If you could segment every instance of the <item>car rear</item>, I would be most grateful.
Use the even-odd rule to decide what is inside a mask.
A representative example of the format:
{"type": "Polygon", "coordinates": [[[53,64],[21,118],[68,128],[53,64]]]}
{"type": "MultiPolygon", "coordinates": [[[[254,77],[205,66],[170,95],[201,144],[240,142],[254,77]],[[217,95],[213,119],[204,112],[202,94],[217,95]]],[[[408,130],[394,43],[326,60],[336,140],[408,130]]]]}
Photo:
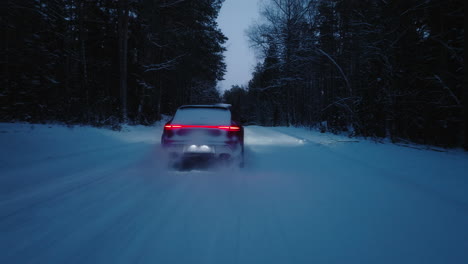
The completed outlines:
{"type": "Polygon", "coordinates": [[[241,165],[243,162],[243,127],[238,123],[232,120],[230,108],[226,106],[212,105],[190,105],[180,107],[177,111],[172,120],[165,125],[161,141],[163,149],[174,159],[196,157],[202,157],[226,160],[238,160],[241,165]]]}

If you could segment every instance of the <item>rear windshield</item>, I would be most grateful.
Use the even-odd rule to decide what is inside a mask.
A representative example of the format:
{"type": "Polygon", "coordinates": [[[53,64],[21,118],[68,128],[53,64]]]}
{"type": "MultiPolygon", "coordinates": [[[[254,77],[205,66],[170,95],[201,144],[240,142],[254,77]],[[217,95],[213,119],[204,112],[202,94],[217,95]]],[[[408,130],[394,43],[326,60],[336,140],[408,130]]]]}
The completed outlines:
{"type": "Polygon", "coordinates": [[[222,125],[230,125],[231,119],[231,114],[229,110],[220,108],[183,108],[178,110],[177,111],[172,122],[173,124],[192,125],[213,125],[217,126],[222,125]]]}

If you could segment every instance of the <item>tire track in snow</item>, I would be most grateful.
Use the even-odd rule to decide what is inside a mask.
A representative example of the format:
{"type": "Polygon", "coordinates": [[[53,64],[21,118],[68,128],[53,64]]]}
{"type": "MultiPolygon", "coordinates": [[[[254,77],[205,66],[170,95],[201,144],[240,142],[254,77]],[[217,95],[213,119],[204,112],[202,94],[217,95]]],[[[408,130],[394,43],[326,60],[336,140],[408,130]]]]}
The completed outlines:
{"type": "MultiPolygon", "coordinates": [[[[47,178],[47,181],[37,183],[33,185],[27,185],[25,188],[18,190],[14,193],[10,193],[8,198],[0,200],[0,222],[5,219],[21,212],[21,211],[30,209],[60,198],[69,193],[81,190],[93,184],[102,183],[112,177],[113,173],[128,166],[128,162],[115,167],[103,166],[96,168],[85,168],[85,171],[76,172],[67,174],[64,176],[47,178]]],[[[135,153],[141,149],[137,148],[126,154],[135,153]]]]}

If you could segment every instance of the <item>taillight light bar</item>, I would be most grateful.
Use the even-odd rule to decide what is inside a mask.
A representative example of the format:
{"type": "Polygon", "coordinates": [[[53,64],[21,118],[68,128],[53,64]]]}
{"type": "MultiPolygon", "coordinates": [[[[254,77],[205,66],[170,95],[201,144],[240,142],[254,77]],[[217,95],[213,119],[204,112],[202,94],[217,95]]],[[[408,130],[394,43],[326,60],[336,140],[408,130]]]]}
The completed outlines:
{"type": "Polygon", "coordinates": [[[238,126],[213,126],[195,125],[175,125],[169,124],[164,126],[164,129],[169,130],[183,128],[203,128],[220,129],[228,131],[239,131],[242,129],[238,126]]]}
{"type": "Polygon", "coordinates": [[[182,126],[180,125],[165,125],[164,127],[165,129],[169,129],[182,128],[182,126]]]}

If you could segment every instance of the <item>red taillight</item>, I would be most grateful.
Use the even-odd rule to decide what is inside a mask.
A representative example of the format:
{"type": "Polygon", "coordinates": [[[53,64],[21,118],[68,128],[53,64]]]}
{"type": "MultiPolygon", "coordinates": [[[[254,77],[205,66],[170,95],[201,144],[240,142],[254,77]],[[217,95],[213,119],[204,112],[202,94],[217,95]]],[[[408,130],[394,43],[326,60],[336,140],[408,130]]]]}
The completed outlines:
{"type": "Polygon", "coordinates": [[[203,128],[220,129],[230,131],[239,131],[242,129],[238,126],[213,126],[195,125],[175,125],[169,124],[164,126],[165,129],[168,130],[182,128],[203,128]]]}
{"type": "Polygon", "coordinates": [[[164,128],[166,129],[170,129],[181,128],[184,126],[178,125],[165,125],[164,128]]]}
{"type": "Polygon", "coordinates": [[[236,126],[221,126],[217,127],[217,128],[229,131],[240,131],[240,127],[236,126]]]}

